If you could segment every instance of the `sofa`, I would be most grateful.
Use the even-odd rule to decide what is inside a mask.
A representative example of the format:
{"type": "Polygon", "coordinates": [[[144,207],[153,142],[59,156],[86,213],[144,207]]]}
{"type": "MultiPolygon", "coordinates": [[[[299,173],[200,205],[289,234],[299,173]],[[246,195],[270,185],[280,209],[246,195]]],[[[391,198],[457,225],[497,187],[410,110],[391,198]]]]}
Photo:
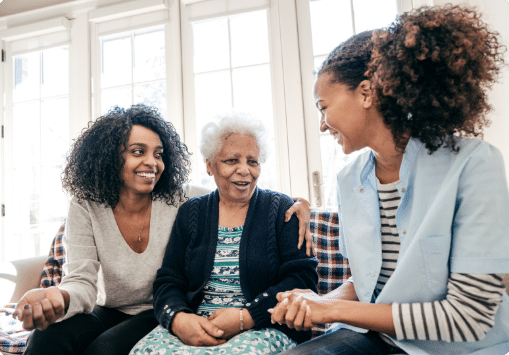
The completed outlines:
{"type": "MultiPolygon", "coordinates": [[[[25,292],[33,288],[42,287],[47,287],[59,284],[62,276],[62,266],[65,261],[65,253],[62,243],[65,227],[64,220],[54,239],[48,256],[37,257],[0,264],[0,354],[20,354],[24,351],[29,332],[23,331],[19,323],[10,317],[15,304],[25,292]]],[[[318,290],[319,294],[325,294],[342,285],[351,275],[347,260],[343,258],[340,250],[337,236],[339,230],[337,213],[318,210],[312,210],[310,224],[310,230],[315,246],[315,253],[319,261],[317,269],[319,275],[318,290]]],[[[319,336],[325,332],[329,324],[324,324],[313,329],[313,336],[319,336]]],[[[509,294],[509,274],[503,279],[509,294]]]]}

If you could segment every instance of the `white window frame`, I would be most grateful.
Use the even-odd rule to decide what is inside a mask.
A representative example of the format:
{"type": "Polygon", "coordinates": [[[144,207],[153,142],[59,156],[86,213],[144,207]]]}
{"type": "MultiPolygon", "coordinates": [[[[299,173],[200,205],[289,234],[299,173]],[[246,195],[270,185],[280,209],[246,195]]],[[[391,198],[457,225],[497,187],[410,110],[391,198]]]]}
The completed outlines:
{"type": "Polygon", "coordinates": [[[3,99],[0,116],[2,131],[2,153],[0,156],[0,169],[2,178],[0,181],[0,197],[2,209],[0,218],[2,222],[0,228],[0,261],[6,260],[5,239],[6,235],[4,218],[9,218],[9,206],[13,206],[13,202],[10,197],[6,195],[5,190],[6,183],[12,184],[12,181],[15,177],[10,174],[5,174],[7,167],[11,166],[13,153],[12,146],[12,137],[10,131],[12,126],[13,110],[13,69],[12,56],[36,51],[40,51],[63,45],[68,45],[70,49],[72,22],[64,17],[58,17],[40,22],[27,25],[16,26],[0,31],[0,38],[2,45],[4,60],[2,70],[1,90],[0,93],[3,99]],[[56,38],[56,42],[45,44],[45,40],[52,37],[56,38]]]}
{"type": "Polygon", "coordinates": [[[91,45],[93,93],[93,115],[94,119],[101,116],[101,58],[100,37],[164,24],[165,42],[166,76],[167,120],[173,124],[179,134],[183,135],[182,83],[181,58],[179,54],[181,50],[180,39],[179,5],[177,1],[168,2],[164,0],[146,0],[142,1],[133,1],[127,4],[123,3],[97,9],[89,12],[91,45]],[[150,19],[156,17],[155,21],[150,19]]]}

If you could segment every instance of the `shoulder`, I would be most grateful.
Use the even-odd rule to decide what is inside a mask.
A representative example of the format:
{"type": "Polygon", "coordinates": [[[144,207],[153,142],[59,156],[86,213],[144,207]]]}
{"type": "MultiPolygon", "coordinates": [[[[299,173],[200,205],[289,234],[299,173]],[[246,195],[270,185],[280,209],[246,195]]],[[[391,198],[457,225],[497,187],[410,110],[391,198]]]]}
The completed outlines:
{"type": "Polygon", "coordinates": [[[281,211],[286,212],[294,203],[291,197],[285,194],[275,191],[264,189],[258,188],[257,197],[257,203],[263,204],[267,206],[271,205],[281,211]]]}
{"type": "Polygon", "coordinates": [[[338,174],[338,178],[344,180],[361,181],[359,180],[364,171],[369,168],[374,165],[374,157],[371,149],[368,149],[362,152],[344,167],[338,174]]]}
{"type": "Polygon", "coordinates": [[[210,200],[214,197],[215,191],[210,192],[210,190],[208,193],[199,195],[194,197],[190,198],[180,206],[179,210],[179,214],[187,214],[192,209],[201,209],[206,208],[206,207],[210,200]]]}

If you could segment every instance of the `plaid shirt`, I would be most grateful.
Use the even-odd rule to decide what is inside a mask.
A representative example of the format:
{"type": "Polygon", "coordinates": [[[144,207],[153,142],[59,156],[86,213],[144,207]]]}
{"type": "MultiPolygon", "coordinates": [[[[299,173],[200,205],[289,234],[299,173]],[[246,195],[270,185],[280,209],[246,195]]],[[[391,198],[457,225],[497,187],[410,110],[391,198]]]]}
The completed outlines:
{"type": "MultiPolygon", "coordinates": [[[[5,351],[11,353],[18,353],[22,354],[26,349],[27,341],[30,331],[27,331],[22,328],[22,323],[17,320],[14,320],[11,316],[15,309],[16,303],[11,303],[3,307],[0,307],[0,351],[5,351]]],[[[65,220],[56,235],[51,246],[47,261],[43,269],[41,280],[40,287],[44,288],[58,285],[62,277],[62,266],[65,261],[65,253],[62,242],[65,228],[65,220]]]]}
{"type": "MultiPolygon", "coordinates": [[[[339,237],[338,214],[335,212],[329,212],[317,210],[312,210],[310,220],[310,230],[315,246],[315,254],[319,262],[317,269],[319,275],[318,290],[318,295],[324,295],[341,286],[351,275],[350,268],[347,260],[342,255],[339,248],[339,237]]],[[[331,324],[324,324],[313,328],[313,338],[323,334],[331,324]]]]}

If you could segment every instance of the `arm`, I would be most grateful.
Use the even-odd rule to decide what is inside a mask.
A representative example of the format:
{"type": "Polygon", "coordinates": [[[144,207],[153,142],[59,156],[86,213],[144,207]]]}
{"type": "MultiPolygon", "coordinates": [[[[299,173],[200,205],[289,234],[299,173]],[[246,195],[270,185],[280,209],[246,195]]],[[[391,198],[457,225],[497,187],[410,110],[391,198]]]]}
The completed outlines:
{"type": "Polygon", "coordinates": [[[67,260],[64,266],[66,274],[61,283],[58,287],[43,288],[31,290],[25,294],[18,304],[13,316],[23,321],[25,329],[29,330],[34,329],[42,330],[59,320],[65,319],[82,312],[90,313],[95,305],[97,294],[97,273],[99,265],[90,215],[85,203],[80,204],[74,198],[71,202],[66,223],[66,232],[64,239],[67,260]]]}
{"type": "Polygon", "coordinates": [[[246,305],[246,307],[250,314],[255,324],[255,328],[259,328],[270,326],[270,314],[266,311],[277,304],[276,293],[282,292],[296,288],[310,289],[316,293],[317,275],[316,269],[317,263],[316,258],[308,258],[304,250],[297,249],[297,235],[298,225],[296,217],[292,217],[289,222],[284,222],[284,215],[286,211],[291,205],[291,201],[285,196],[281,196],[280,206],[277,212],[275,238],[276,245],[273,250],[267,250],[269,252],[279,253],[279,263],[277,271],[277,275],[276,284],[272,285],[255,296],[253,301],[246,305]]]}
{"type": "Polygon", "coordinates": [[[285,213],[285,221],[288,222],[293,214],[295,214],[299,220],[299,230],[298,249],[302,248],[301,247],[305,239],[306,245],[306,255],[310,257],[313,253],[314,247],[312,237],[309,230],[310,215],[311,213],[310,205],[308,201],[304,199],[300,198],[295,198],[291,199],[295,202],[285,213]]]}
{"type": "Polygon", "coordinates": [[[189,227],[188,210],[192,205],[188,203],[181,206],[177,215],[165,253],[162,266],[158,271],[154,283],[154,313],[160,324],[178,337],[183,343],[193,346],[213,346],[224,343],[224,339],[217,339],[225,333],[207,319],[194,314],[186,299],[186,295],[189,290],[189,281],[186,275],[185,267],[186,263],[186,251],[189,240],[188,231],[189,227]]]}

